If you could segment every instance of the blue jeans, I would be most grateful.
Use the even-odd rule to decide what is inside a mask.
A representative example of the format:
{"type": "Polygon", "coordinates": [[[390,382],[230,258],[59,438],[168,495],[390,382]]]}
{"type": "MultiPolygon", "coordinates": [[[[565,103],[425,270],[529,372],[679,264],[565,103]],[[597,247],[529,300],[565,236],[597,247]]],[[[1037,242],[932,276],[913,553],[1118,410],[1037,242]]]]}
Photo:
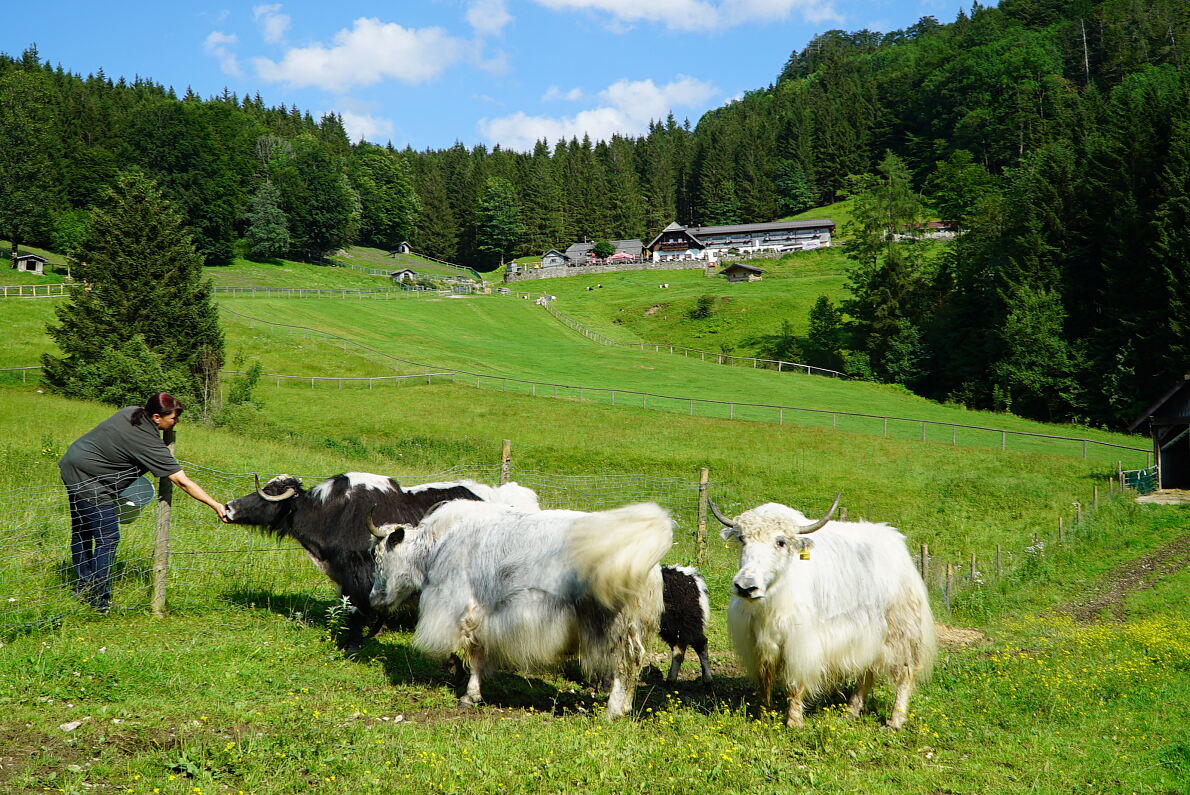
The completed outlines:
{"type": "Polygon", "coordinates": [[[71,556],[76,578],[74,591],[96,607],[105,608],[110,604],[112,588],[111,573],[120,536],[116,507],[109,503],[97,503],[70,493],[69,497],[72,520],[71,556]]]}

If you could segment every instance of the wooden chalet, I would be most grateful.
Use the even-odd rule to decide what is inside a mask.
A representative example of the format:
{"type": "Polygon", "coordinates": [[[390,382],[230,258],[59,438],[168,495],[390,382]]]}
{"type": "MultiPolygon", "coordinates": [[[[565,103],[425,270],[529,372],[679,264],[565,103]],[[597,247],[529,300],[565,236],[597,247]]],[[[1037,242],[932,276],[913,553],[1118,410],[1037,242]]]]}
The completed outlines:
{"type": "Polygon", "coordinates": [[[45,257],[32,253],[27,253],[19,255],[13,259],[13,267],[20,272],[34,273],[40,275],[44,274],[44,268],[48,261],[45,257]]]}
{"type": "Polygon", "coordinates": [[[1190,490],[1190,375],[1189,373],[1129,426],[1129,431],[1136,432],[1146,428],[1152,439],[1157,476],[1158,489],[1169,489],[1190,490]]]}
{"type": "Polygon", "coordinates": [[[722,269],[721,274],[730,282],[758,281],[762,278],[762,274],[766,272],[765,270],[757,267],[741,263],[733,263],[726,266],[722,269]]]}
{"type": "Polygon", "coordinates": [[[655,262],[678,260],[703,259],[714,261],[729,253],[749,254],[763,251],[776,252],[805,250],[830,246],[836,225],[830,218],[712,226],[684,226],[675,222],[663,229],[647,246],[655,262]]]}

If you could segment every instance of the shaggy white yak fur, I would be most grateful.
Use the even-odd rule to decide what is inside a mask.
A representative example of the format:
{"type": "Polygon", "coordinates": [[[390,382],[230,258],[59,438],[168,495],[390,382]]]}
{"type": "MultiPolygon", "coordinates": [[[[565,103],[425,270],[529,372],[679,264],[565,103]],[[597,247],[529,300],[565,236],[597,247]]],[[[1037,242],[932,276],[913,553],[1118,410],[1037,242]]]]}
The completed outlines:
{"type": "Polygon", "coordinates": [[[540,511],[537,494],[531,489],[520,485],[514,481],[494,486],[467,479],[457,481],[425,483],[409,487],[405,490],[411,493],[433,488],[447,488],[453,486],[461,486],[471,491],[483,501],[507,505],[525,511],[540,511]]]}
{"type": "Polygon", "coordinates": [[[494,503],[455,501],[440,506],[415,526],[385,525],[376,532],[389,535],[376,544],[376,578],[370,599],[374,608],[393,609],[412,594],[422,591],[414,642],[429,655],[443,659],[456,652],[472,669],[461,705],[481,701],[480,683],[486,671],[497,667],[532,672],[577,654],[589,677],[612,680],[605,718],[612,719],[630,712],[636,682],[646,657],[647,639],[657,631],[663,606],[659,561],[672,544],[672,523],[667,512],[656,504],[644,503],[595,513],[555,510],[528,513],[494,503]]]}
{"type": "Polygon", "coordinates": [[[759,685],[765,706],[770,706],[773,681],[779,681],[788,693],[787,725],[802,725],[804,700],[852,680],[856,683],[849,702],[850,714],[858,715],[875,676],[886,677],[895,688],[895,702],[887,724],[899,729],[906,720],[909,697],[915,682],[929,674],[936,652],[935,630],[926,589],[908,553],[903,535],[886,523],[831,521],[812,534],[798,535],[798,530],[812,524],[802,513],[782,504],[767,503],[742,514],[721,532],[724,539],[741,543],[741,567],[733,580],[734,594],[728,609],[728,624],[734,647],[747,674],[759,685]]]}

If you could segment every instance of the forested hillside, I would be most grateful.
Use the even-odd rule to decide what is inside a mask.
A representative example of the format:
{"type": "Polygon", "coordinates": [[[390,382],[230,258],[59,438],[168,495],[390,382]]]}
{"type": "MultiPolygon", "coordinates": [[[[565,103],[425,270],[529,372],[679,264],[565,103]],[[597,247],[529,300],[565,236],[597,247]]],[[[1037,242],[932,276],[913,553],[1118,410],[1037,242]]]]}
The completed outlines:
{"type": "Polygon", "coordinates": [[[89,209],[125,169],[147,172],[181,212],[207,265],[227,264],[236,253],[314,258],[353,242],[390,249],[404,239],[424,254],[481,267],[585,238],[649,238],[672,220],[702,224],[765,221],[851,195],[860,208],[849,234],[855,263],[832,357],[858,376],[903,384],[926,395],[1048,419],[1121,425],[1190,367],[1190,110],[1186,70],[1190,65],[1190,6],[1178,0],[1003,0],[997,8],[973,7],[948,25],[926,17],[905,31],[826,32],[773,68],[776,81],[689,124],[659,119],[642,137],[539,142],[531,154],[463,145],[421,153],[350,141],[337,115],[316,120],[298,108],[266,107],[260,96],[202,98],[138,78],[71,75],[31,48],[19,57],[0,56],[0,237],[69,253],[80,239],[89,209]],[[945,247],[916,245],[914,233],[929,216],[954,222],[963,233],[945,247]]]}

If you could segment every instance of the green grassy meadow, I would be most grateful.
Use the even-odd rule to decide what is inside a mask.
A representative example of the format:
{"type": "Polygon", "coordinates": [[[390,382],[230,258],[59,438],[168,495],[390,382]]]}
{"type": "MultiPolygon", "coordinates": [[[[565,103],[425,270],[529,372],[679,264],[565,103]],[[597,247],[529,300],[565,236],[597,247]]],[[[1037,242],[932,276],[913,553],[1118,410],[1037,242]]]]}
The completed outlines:
{"type": "Polygon", "coordinates": [[[610,277],[604,273],[515,284],[517,288],[549,293],[559,298],[556,309],[616,341],[662,343],[752,357],[761,337],[775,335],[787,319],[798,334],[805,334],[809,310],[821,295],[826,295],[837,305],[845,294],[845,259],[839,249],[822,249],[814,251],[791,253],[778,258],[757,260],[755,264],[767,271],[759,282],[730,283],[718,276],[707,277],[701,270],[627,272],[610,277]],[[699,298],[705,295],[715,299],[709,318],[691,318],[699,298]]]}
{"type": "MultiPolygon", "coordinates": [[[[109,407],[58,398],[9,377],[0,382],[0,510],[9,553],[0,571],[0,792],[222,793],[355,792],[746,792],[1182,792],[1190,785],[1190,578],[1172,563],[1098,613],[1078,618],[1077,606],[1110,593],[1139,559],[1176,561],[1190,524],[1188,508],[1137,504],[1108,490],[1117,458],[1045,446],[950,443],[866,427],[706,415],[597,400],[591,395],[474,385],[470,378],[406,386],[261,381],[257,407],[227,415],[218,426],[188,416],[178,429],[178,453],[192,476],[223,501],[251,490],[251,472],[300,474],[310,482],[341,471],[382,471],[410,484],[451,472],[494,479],[502,439],[513,440],[512,477],[539,490],[547,506],[593,508],[652,498],[669,507],[679,525],[667,562],[697,563],[695,508],[699,468],[709,468],[711,497],[729,514],[774,499],[815,514],[841,490],[849,517],[891,522],[906,534],[911,551],[928,544],[935,618],[950,629],[932,679],[915,695],[905,731],[882,730],[892,693],[880,685],[860,721],[845,720],[839,696],[815,705],[801,730],[756,711],[754,692],[735,663],[725,624],[728,589],[738,556],[712,533],[700,564],[711,591],[712,689],[695,684],[696,663],[688,659],[677,688],[664,686],[667,652],[657,640],[631,719],[608,725],[597,719],[604,697],[565,671],[498,675],[485,688],[488,704],[460,712],[444,668],[418,653],[408,628],[385,631],[350,660],[332,642],[341,618],[329,582],[304,557],[247,528],[219,525],[208,510],[181,495],[175,497],[168,615],[157,620],[148,611],[152,524],[144,517],[123,528],[115,611],[101,618],[75,606],[62,577],[69,529],[55,463],[71,440],[110,414],[109,407]]],[[[1062,434],[1074,430],[930,403],[889,387],[724,366],[656,352],[596,346],[515,296],[478,296],[454,299],[222,299],[228,346],[283,374],[385,375],[446,367],[508,378],[895,415],[1062,434]]],[[[550,280],[559,310],[601,331],[612,326],[610,309],[640,307],[641,273],[604,277],[599,297],[579,279],[550,280]],[[590,297],[587,315],[571,308],[590,297]]],[[[0,367],[33,364],[50,343],[38,329],[52,316],[52,301],[12,299],[0,305],[0,324],[20,346],[0,348],[0,367]]],[[[669,274],[669,300],[696,300],[699,288],[669,274]]],[[[1079,429],[1077,435],[1141,446],[1133,437],[1079,429]]],[[[791,277],[785,287],[812,302],[814,290],[791,277]]]]}

